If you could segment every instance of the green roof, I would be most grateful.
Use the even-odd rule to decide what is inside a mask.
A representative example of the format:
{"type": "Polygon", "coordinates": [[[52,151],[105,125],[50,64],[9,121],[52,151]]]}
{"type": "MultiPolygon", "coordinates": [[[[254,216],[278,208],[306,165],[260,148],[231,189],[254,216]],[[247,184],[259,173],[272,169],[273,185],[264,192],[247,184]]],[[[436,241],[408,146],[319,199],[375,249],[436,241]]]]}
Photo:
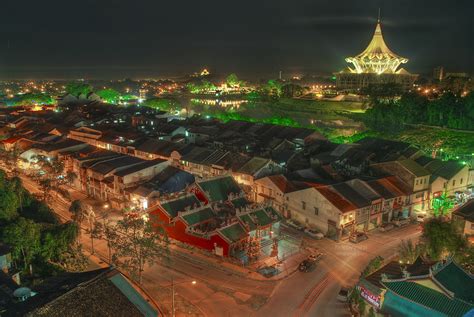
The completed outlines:
{"type": "Polygon", "coordinates": [[[457,265],[453,262],[451,262],[448,264],[438,272],[434,274],[434,278],[448,290],[454,293],[455,297],[470,303],[474,304],[474,278],[470,276],[463,270],[457,265]]]}
{"type": "Polygon", "coordinates": [[[247,223],[249,226],[249,231],[255,230],[258,226],[263,227],[273,223],[281,219],[273,208],[269,207],[263,209],[259,209],[239,216],[242,223],[247,223]],[[277,216],[273,219],[271,215],[277,216]]]}
{"type": "Polygon", "coordinates": [[[168,215],[172,218],[176,217],[178,214],[178,212],[183,212],[188,207],[194,208],[194,205],[200,205],[200,201],[193,195],[189,195],[174,200],[168,201],[164,203],[161,204],[162,207],[168,215]]]}
{"type": "Polygon", "coordinates": [[[270,216],[271,217],[273,216],[274,219],[278,221],[282,220],[282,218],[280,214],[272,207],[266,207],[265,210],[270,216]]]}
{"type": "Polygon", "coordinates": [[[225,238],[231,242],[237,242],[247,237],[247,233],[240,223],[235,223],[231,225],[224,228],[219,229],[219,231],[224,237],[225,238]]]}
{"type": "Polygon", "coordinates": [[[247,214],[239,216],[239,217],[242,222],[242,223],[250,225],[249,226],[249,231],[252,231],[256,229],[257,228],[256,224],[252,221],[251,217],[247,214]]]}
{"type": "Polygon", "coordinates": [[[256,211],[252,213],[252,214],[256,216],[258,223],[259,226],[266,226],[274,222],[274,220],[262,209],[260,209],[256,211]]]}
{"type": "Polygon", "coordinates": [[[239,194],[241,191],[241,189],[234,179],[230,176],[225,176],[227,177],[222,177],[201,182],[198,183],[199,187],[205,192],[211,202],[220,201],[224,201],[228,200],[228,196],[232,193],[235,194],[239,194]]]}
{"type": "MultiPolygon", "coordinates": [[[[399,281],[397,282],[383,282],[384,286],[393,293],[417,304],[451,317],[462,317],[469,311],[474,308],[474,306],[458,299],[452,299],[444,294],[429,288],[410,281],[399,281]]],[[[385,308],[386,303],[384,303],[385,308]]]]}
{"type": "Polygon", "coordinates": [[[188,225],[193,225],[206,221],[215,217],[215,215],[211,208],[207,207],[206,208],[198,210],[188,214],[182,216],[182,217],[188,225]]]}
{"type": "Polygon", "coordinates": [[[243,197],[239,197],[241,198],[237,198],[231,201],[232,205],[236,208],[239,208],[247,206],[247,205],[251,203],[245,198],[243,197]]]}

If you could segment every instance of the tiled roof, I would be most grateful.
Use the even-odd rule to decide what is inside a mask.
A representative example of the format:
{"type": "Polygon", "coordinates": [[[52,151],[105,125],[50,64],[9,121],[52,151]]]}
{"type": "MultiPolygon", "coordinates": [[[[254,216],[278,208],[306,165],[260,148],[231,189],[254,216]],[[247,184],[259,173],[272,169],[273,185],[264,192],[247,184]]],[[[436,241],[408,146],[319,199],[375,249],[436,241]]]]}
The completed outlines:
{"type": "Polygon", "coordinates": [[[296,186],[293,182],[289,181],[284,175],[271,175],[273,176],[268,176],[268,178],[271,182],[275,184],[275,186],[279,188],[283,193],[287,193],[299,190],[301,186],[296,186]]]}
{"type": "Polygon", "coordinates": [[[234,179],[230,176],[223,176],[225,177],[220,177],[208,180],[203,181],[198,183],[198,185],[204,192],[208,198],[211,202],[220,201],[224,201],[228,200],[228,197],[230,193],[237,194],[241,193],[241,189],[234,179]]]}
{"type": "Polygon", "coordinates": [[[327,186],[322,186],[324,187],[317,187],[316,190],[317,190],[332,204],[338,209],[342,212],[348,212],[353,210],[358,209],[358,207],[347,200],[342,196],[334,190],[327,186]]]}
{"type": "Polygon", "coordinates": [[[235,223],[231,225],[223,228],[220,228],[218,231],[225,239],[232,243],[237,242],[247,237],[247,233],[240,223],[235,223]]]}
{"type": "Polygon", "coordinates": [[[256,173],[266,165],[269,161],[269,160],[264,158],[258,157],[253,157],[237,170],[238,173],[246,174],[248,175],[252,175],[256,173]]]}
{"type": "Polygon", "coordinates": [[[429,171],[414,161],[410,159],[405,159],[407,160],[403,160],[397,161],[397,163],[404,167],[407,170],[416,176],[416,177],[427,176],[431,174],[429,171]]]}
{"type": "Polygon", "coordinates": [[[148,160],[132,166],[113,173],[117,176],[121,177],[138,172],[142,170],[146,169],[167,161],[161,159],[157,159],[155,160],[148,160]]]}
{"type": "Polygon", "coordinates": [[[181,197],[177,199],[168,201],[161,203],[161,206],[170,217],[173,218],[177,216],[179,211],[180,212],[184,212],[189,206],[189,208],[193,208],[200,205],[200,201],[198,200],[194,194],[190,195],[189,195],[181,197]]]}
{"type": "Polygon", "coordinates": [[[186,223],[191,226],[211,219],[215,217],[215,214],[210,207],[206,207],[205,208],[194,211],[191,212],[181,216],[186,223]]]}
{"type": "Polygon", "coordinates": [[[450,263],[443,267],[441,270],[434,274],[434,278],[447,289],[452,292],[453,292],[455,297],[470,303],[474,305],[474,278],[467,273],[456,264],[454,262],[450,262],[450,263]]]}
{"type": "Polygon", "coordinates": [[[447,180],[449,180],[459,173],[462,169],[467,168],[466,165],[464,165],[456,161],[445,161],[435,170],[433,172],[434,175],[439,176],[447,180]]]}
{"type": "Polygon", "coordinates": [[[250,204],[250,203],[246,198],[242,197],[231,200],[231,204],[235,207],[233,208],[241,208],[246,206],[250,204]]]}
{"type": "Polygon", "coordinates": [[[22,302],[17,303],[13,308],[12,315],[24,316],[25,315],[54,317],[71,316],[158,316],[158,309],[153,307],[131,283],[116,270],[107,268],[98,270],[78,273],[64,273],[54,277],[48,278],[42,283],[32,288],[37,294],[22,302]]]}
{"type": "Polygon", "coordinates": [[[383,285],[388,289],[399,296],[405,298],[418,304],[451,317],[462,317],[469,311],[474,308],[474,306],[462,301],[458,299],[453,299],[444,294],[430,288],[421,285],[413,281],[399,281],[397,282],[383,282],[383,285]]]}
{"type": "Polygon", "coordinates": [[[470,199],[469,201],[465,203],[454,211],[453,212],[453,213],[462,217],[469,221],[474,222],[474,199],[470,199]]]}
{"type": "Polygon", "coordinates": [[[338,184],[332,185],[333,188],[347,200],[351,202],[355,205],[360,208],[365,207],[371,205],[371,202],[367,199],[361,195],[354,189],[352,187],[345,183],[340,183],[338,184]]]}

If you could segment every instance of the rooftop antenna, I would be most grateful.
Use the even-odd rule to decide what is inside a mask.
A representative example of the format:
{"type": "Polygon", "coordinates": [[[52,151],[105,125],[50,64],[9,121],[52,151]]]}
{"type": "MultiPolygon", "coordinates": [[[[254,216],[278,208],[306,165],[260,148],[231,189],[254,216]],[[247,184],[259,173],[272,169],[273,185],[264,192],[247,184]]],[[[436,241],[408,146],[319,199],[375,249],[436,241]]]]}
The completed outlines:
{"type": "Polygon", "coordinates": [[[381,17],[381,10],[379,7],[378,12],[378,16],[377,23],[380,23],[381,17]]]}

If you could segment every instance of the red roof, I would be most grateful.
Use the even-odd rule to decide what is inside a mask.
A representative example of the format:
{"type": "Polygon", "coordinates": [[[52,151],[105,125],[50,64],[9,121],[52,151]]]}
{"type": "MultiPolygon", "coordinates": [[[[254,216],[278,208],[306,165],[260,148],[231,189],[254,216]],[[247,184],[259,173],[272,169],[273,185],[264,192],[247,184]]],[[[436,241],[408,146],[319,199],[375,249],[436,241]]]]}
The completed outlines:
{"type": "Polygon", "coordinates": [[[408,185],[406,184],[400,179],[396,176],[390,176],[385,178],[388,182],[394,186],[405,195],[409,195],[412,193],[408,187],[408,185]]]}
{"type": "Polygon", "coordinates": [[[357,209],[357,206],[356,206],[347,200],[342,196],[336,192],[332,190],[327,186],[323,186],[325,187],[313,187],[317,190],[330,202],[343,213],[351,211],[357,209]]]}
{"type": "Polygon", "coordinates": [[[287,180],[285,176],[281,175],[275,175],[271,176],[267,176],[283,193],[287,193],[296,191],[300,189],[302,189],[298,186],[297,186],[292,182],[287,180]]]}
{"type": "Polygon", "coordinates": [[[4,142],[2,143],[12,144],[21,139],[23,137],[21,136],[13,136],[15,137],[11,137],[1,141],[4,142]]]}

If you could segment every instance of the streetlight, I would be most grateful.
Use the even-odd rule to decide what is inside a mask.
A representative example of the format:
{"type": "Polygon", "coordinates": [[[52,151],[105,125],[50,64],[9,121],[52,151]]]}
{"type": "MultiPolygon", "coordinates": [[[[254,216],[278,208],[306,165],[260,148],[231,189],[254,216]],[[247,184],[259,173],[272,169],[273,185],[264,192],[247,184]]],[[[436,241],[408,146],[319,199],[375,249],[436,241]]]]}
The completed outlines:
{"type": "MultiPolygon", "coordinates": [[[[174,283],[174,279],[172,278],[171,277],[172,295],[172,317],[175,317],[175,285],[183,284],[188,282],[189,281],[185,281],[178,283],[174,283]]],[[[198,281],[194,280],[190,282],[192,285],[196,285],[198,281]]]]}

